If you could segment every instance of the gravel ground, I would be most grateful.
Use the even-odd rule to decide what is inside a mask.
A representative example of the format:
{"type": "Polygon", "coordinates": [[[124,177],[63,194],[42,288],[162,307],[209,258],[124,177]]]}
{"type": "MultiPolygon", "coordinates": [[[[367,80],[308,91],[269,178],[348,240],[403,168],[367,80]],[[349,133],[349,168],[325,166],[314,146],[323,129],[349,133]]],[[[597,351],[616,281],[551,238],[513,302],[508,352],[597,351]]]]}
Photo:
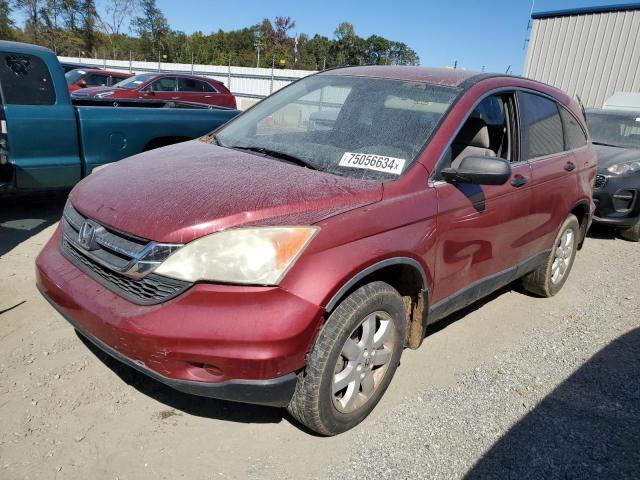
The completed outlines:
{"type": "Polygon", "coordinates": [[[596,230],[578,255],[572,274],[562,292],[550,300],[524,295],[515,284],[433,327],[420,351],[406,351],[389,391],[369,418],[354,430],[333,438],[319,438],[299,428],[282,410],[203,399],[175,392],[91,350],[38,294],[34,287],[33,258],[51,234],[63,200],[6,209],[0,215],[0,479],[81,479],[342,478],[640,478],[640,316],[639,247],[596,230]]]}
{"type": "Polygon", "coordinates": [[[361,479],[363,470],[372,478],[461,478],[466,474],[468,478],[640,478],[640,328],[629,329],[640,325],[638,266],[637,260],[623,266],[607,283],[611,291],[603,292],[600,282],[585,280],[581,293],[582,304],[578,304],[570,315],[559,317],[551,329],[535,329],[510,351],[460,376],[451,388],[420,392],[385,415],[378,423],[376,436],[372,438],[369,432],[359,432],[355,437],[355,450],[360,453],[330,470],[334,477],[361,479]],[[636,280],[630,289],[629,278],[636,280]]]}

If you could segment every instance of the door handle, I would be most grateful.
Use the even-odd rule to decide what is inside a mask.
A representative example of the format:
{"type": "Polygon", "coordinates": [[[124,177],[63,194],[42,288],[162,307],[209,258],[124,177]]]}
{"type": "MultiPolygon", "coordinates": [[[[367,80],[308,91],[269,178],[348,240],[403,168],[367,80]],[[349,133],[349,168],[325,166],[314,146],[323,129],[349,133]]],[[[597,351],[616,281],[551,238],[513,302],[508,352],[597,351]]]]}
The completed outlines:
{"type": "Polygon", "coordinates": [[[171,97],[171,99],[176,100],[174,99],[179,99],[179,97],[177,96],[175,97],[171,97]]]}
{"type": "Polygon", "coordinates": [[[511,181],[511,185],[515,187],[520,187],[528,183],[528,178],[523,176],[515,176],[511,181]]]}
{"type": "Polygon", "coordinates": [[[573,171],[576,167],[576,166],[573,162],[569,161],[565,164],[564,169],[569,172],[573,171]]]}

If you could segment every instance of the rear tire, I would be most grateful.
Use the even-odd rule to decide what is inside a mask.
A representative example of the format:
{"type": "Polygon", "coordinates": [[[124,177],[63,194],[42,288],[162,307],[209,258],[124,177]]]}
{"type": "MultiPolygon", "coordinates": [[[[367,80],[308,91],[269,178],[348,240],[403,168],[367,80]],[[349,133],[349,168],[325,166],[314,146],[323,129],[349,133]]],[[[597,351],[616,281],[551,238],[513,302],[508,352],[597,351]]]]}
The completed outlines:
{"type": "Polygon", "coordinates": [[[385,392],[396,370],[405,343],[407,323],[404,303],[399,293],[385,282],[376,281],[360,287],[343,300],[331,314],[321,330],[312,350],[309,354],[305,371],[300,374],[294,395],[288,407],[290,414],[302,424],[321,435],[332,436],[353,428],[368,416],[385,392]]]}
{"type": "Polygon", "coordinates": [[[619,234],[620,238],[630,241],[635,242],[640,242],[640,218],[634,225],[628,228],[619,230],[619,234]]]}
{"type": "Polygon", "coordinates": [[[543,297],[550,297],[559,292],[568,277],[573,264],[578,247],[580,228],[577,218],[571,214],[565,220],[562,224],[554,241],[552,249],[545,263],[536,268],[536,269],[523,277],[522,282],[524,288],[530,292],[543,297]]]}

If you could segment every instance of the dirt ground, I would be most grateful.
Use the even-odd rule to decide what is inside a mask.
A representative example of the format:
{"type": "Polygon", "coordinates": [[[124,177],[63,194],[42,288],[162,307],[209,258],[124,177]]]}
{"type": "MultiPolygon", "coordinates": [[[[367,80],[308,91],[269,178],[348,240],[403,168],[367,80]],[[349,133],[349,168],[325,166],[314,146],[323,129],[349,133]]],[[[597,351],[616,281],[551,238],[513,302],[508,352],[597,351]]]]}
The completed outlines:
{"type": "MultiPolygon", "coordinates": [[[[94,351],[39,295],[34,284],[34,259],[54,229],[65,199],[58,197],[6,204],[0,217],[0,479],[100,479],[325,478],[339,476],[341,468],[360,473],[359,478],[379,477],[394,478],[393,467],[382,469],[382,460],[368,459],[363,439],[389,446],[391,456],[404,450],[402,433],[388,438],[393,425],[402,427],[413,450],[442,464],[423,462],[425,471],[405,470],[402,476],[419,478],[430,471],[433,477],[462,476],[539,404],[540,400],[615,339],[639,327],[640,272],[640,245],[618,240],[604,230],[592,233],[576,260],[572,274],[560,295],[548,300],[526,295],[514,284],[433,327],[420,350],[406,351],[391,387],[372,415],[354,430],[333,438],[319,438],[295,426],[284,410],[230,403],[186,395],[172,390],[94,351]],[[538,343],[553,338],[553,345],[534,345],[543,349],[567,344],[565,368],[552,368],[551,358],[541,354],[539,368],[553,371],[545,382],[531,384],[539,392],[519,410],[512,410],[498,397],[489,408],[503,410],[502,420],[477,442],[467,445],[471,424],[449,437],[441,449],[466,451],[465,461],[451,471],[456,459],[429,454],[429,443],[412,432],[412,418],[446,418],[454,401],[464,394],[468,380],[481,371],[498,372],[505,361],[525,360],[534,337],[538,343]],[[590,313],[594,295],[601,295],[608,311],[590,313]],[[421,412],[420,402],[430,395],[442,395],[434,406],[421,412]],[[594,334],[571,337],[568,333],[576,324],[594,334]],[[611,322],[601,322],[602,314],[611,322]]],[[[639,380],[637,368],[630,379],[635,386],[639,380]]],[[[639,406],[633,397],[629,409],[639,406]]],[[[639,417],[632,411],[631,424],[639,417]]],[[[515,374],[515,382],[525,382],[515,374]]]]}

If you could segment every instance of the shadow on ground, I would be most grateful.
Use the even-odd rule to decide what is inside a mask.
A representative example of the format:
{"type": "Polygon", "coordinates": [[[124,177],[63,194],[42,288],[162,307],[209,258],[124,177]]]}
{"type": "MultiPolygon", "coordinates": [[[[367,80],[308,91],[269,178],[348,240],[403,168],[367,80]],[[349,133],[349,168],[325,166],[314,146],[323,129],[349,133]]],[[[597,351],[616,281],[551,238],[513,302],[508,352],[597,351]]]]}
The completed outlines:
{"type": "Polygon", "coordinates": [[[607,479],[640,478],[640,327],[622,336],[600,351],[550,394],[530,413],[501,438],[471,470],[464,478],[471,479],[577,479],[596,478],[607,479]]]}
{"type": "Polygon", "coordinates": [[[587,242],[589,238],[612,240],[625,241],[617,237],[617,231],[615,228],[603,226],[598,224],[592,224],[587,234],[587,242]]]}
{"type": "Polygon", "coordinates": [[[161,383],[114,359],[105,353],[79,333],[75,332],[88,349],[122,380],[143,394],[148,396],[167,406],[188,414],[200,417],[243,423],[279,423],[286,414],[286,410],[277,408],[219,400],[183,393],[161,383]]]}
{"type": "Polygon", "coordinates": [[[0,197],[2,208],[0,212],[0,256],[4,255],[21,243],[58,221],[61,217],[68,191],[43,194],[36,194],[29,196],[24,195],[12,197],[0,197]]]}

